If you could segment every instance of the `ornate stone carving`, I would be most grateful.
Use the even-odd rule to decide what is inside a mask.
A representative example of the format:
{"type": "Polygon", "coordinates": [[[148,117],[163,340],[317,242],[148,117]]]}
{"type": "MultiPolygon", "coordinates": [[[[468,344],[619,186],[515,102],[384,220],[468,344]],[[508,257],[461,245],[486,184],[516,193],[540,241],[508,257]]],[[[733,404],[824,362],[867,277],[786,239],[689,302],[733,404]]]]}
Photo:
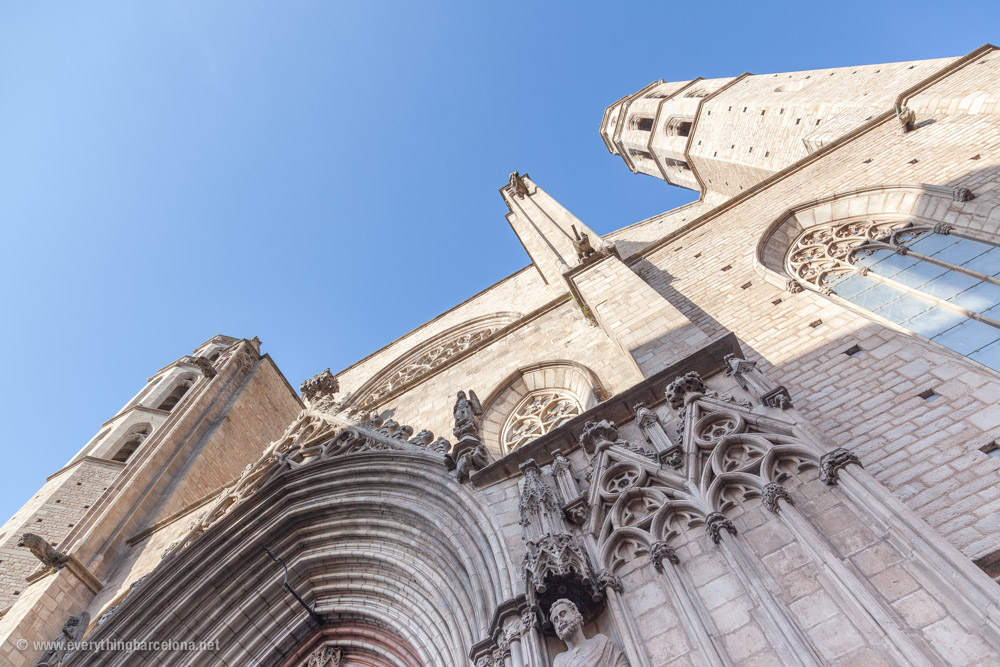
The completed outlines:
{"type": "Polygon", "coordinates": [[[429,446],[434,439],[434,435],[431,431],[424,429],[417,433],[414,437],[409,440],[410,444],[425,448],[429,446]]]}
{"type": "Polygon", "coordinates": [[[323,645],[310,655],[303,667],[341,667],[343,664],[343,649],[339,647],[335,647],[328,645],[323,645]]]}
{"type": "Polygon", "coordinates": [[[661,541],[657,541],[650,546],[650,555],[654,568],[659,572],[663,572],[663,561],[666,560],[673,564],[679,564],[679,559],[674,548],[670,546],[667,542],[661,541]]]}
{"type": "Polygon", "coordinates": [[[933,231],[936,233],[946,235],[950,234],[954,229],[953,225],[945,223],[936,223],[933,228],[933,231]]]}
{"type": "Polygon", "coordinates": [[[568,393],[556,390],[544,390],[531,393],[524,397],[508,417],[501,432],[501,441],[504,453],[513,451],[566,423],[581,413],[581,406],[577,399],[568,393]]]}
{"type": "Polygon", "coordinates": [[[820,459],[820,480],[826,484],[831,486],[837,483],[840,469],[850,464],[854,464],[861,465],[860,459],[852,452],[844,448],[838,448],[824,455],[820,459]]]}
{"type": "Polygon", "coordinates": [[[467,437],[479,438],[479,418],[482,414],[482,407],[479,400],[474,391],[469,390],[469,396],[463,391],[458,392],[456,402],[453,409],[455,424],[453,431],[456,438],[461,439],[467,437]]]}
{"type": "Polygon", "coordinates": [[[58,667],[66,656],[72,649],[72,645],[79,642],[89,623],[89,614],[85,612],[78,616],[70,616],[59,633],[51,642],[51,647],[42,656],[35,667],[58,667]]]}
{"type": "Polygon", "coordinates": [[[426,449],[429,451],[436,452],[442,454],[447,454],[451,448],[451,443],[445,437],[439,437],[435,440],[427,445],[426,449]]]}
{"type": "Polygon", "coordinates": [[[63,559],[65,555],[57,551],[43,538],[37,534],[29,533],[24,533],[18,543],[17,547],[27,547],[36,558],[45,566],[49,568],[57,567],[57,563],[63,559]]]}
{"type": "Polygon", "coordinates": [[[783,500],[789,504],[794,504],[787,490],[781,485],[775,482],[769,482],[763,487],[762,494],[762,503],[766,509],[773,513],[777,513],[779,508],[778,499],[783,500]]]}
{"type": "Polygon", "coordinates": [[[975,197],[974,193],[968,188],[963,186],[955,186],[952,192],[953,200],[959,202],[967,202],[973,200],[975,197]]]}
{"type": "Polygon", "coordinates": [[[905,244],[934,229],[929,225],[915,225],[903,220],[878,221],[872,220],[853,220],[826,224],[804,231],[792,245],[786,258],[786,269],[796,279],[808,284],[821,291],[833,285],[832,293],[836,294],[835,283],[843,277],[862,272],[863,267],[858,265],[858,261],[880,251],[890,251],[902,254],[908,252],[905,244]]]}
{"type": "Polygon", "coordinates": [[[321,410],[326,410],[332,407],[334,394],[339,391],[339,384],[329,368],[300,384],[300,391],[307,404],[314,409],[321,410]]]}
{"type": "Polygon", "coordinates": [[[683,457],[681,449],[678,448],[666,454],[662,457],[662,463],[676,470],[683,468],[683,457]]]}
{"type": "Polygon", "coordinates": [[[207,357],[190,356],[183,358],[182,363],[197,367],[201,372],[203,376],[210,379],[214,377],[217,373],[213,363],[207,357]]]}
{"type": "Polygon", "coordinates": [[[567,650],[557,655],[552,662],[553,667],[629,667],[629,663],[620,649],[605,635],[599,633],[588,640],[583,633],[583,618],[577,606],[570,600],[564,598],[556,601],[550,606],[550,615],[556,634],[567,645],[567,650]]]}
{"type": "Polygon", "coordinates": [[[513,171],[509,177],[509,187],[512,193],[518,197],[521,198],[528,194],[527,187],[518,171],[513,171]]]}
{"type": "Polygon", "coordinates": [[[590,513],[590,508],[585,497],[581,497],[576,500],[568,504],[564,508],[564,512],[567,519],[572,523],[579,526],[584,525],[589,517],[590,513]]]}
{"type": "Polygon", "coordinates": [[[115,605],[108,608],[99,618],[97,622],[97,627],[99,627],[106,622],[112,617],[118,606],[119,605],[115,605]]]}
{"type": "Polygon", "coordinates": [[[472,473],[481,469],[489,463],[489,456],[488,452],[483,444],[476,441],[474,446],[465,449],[458,457],[456,461],[456,474],[459,481],[463,482],[467,481],[472,473]]]}
{"type": "Polygon", "coordinates": [[[532,458],[518,466],[524,478],[518,509],[519,513],[519,524],[529,530],[533,530],[534,535],[528,535],[529,539],[535,535],[541,535],[547,532],[563,532],[563,527],[560,515],[560,505],[554,490],[543,480],[540,468],[532,458]]]}
{"type": "Polygon", "coordinates": [[[679,376],[667,386],[665,392],[668,403],[675,411],[679,410],[683,407],[685,398],[689,393],[705,393],[706,387],[698,372],[691,371],[682,376],[679,376]]]}
{"type": "Polygon", "coordinates": [[[719,512],[713,512],[706,517],[705,523],[706,529],[710,537],[715,544],[719,544],[721,540],[721,533],[724,529],[735,536],[737,531],[732,521],[719,512]]]}
{"type": "Polygon", "coordinates": [[[579,233],[574,224],[570,226],[574,234],[573,245],[578,255],[578,259],[583,260],[592,255],[596,252],[589,239],[589,235],[586,233],[579,233]]]}
{"type": "Polygon", "coordinates": [[[595,451],[614,444],[619,441],[618,431],[614,423],[607,420],[602,420],[597,422],[591,421],[586,422],[580,437],[580,442],[585,446],[588,451],[595,451]]]}
{"type": "Polygon", "coordinates": [[[899,133],[904,134],[914,129],[914,124],[916,119],[916,115],[914,111],[908,107],[904,106],[897,106],[896,109],[897,119],[899,123],[899,133]]]}
{"type": "Polygon", "coordinates": [[[776,385],[765,377],[757,367],[756,362],[740,358],[733,354],[729,354],[724,358],[727,365],[727,374],[734,377],[738,381],[742,388],[748,391],[760,400],[762,404],[784,410],[793,406],[786,387],[776,385]]]}
{"type": "Polygon", "coordinates": [[[623,592],[623,586],[621,578],[607,569],[601,569],[596,576],[597,587],[602,590],[610,589],[619,593],[623,592]]]}
{"type": "Polygon", "coordinates": [[[544,593],[548,588],[550,580],[561,579],[574,575],[586,580],[586,583],[593,584],[583,551],[574,536],[567,533],[547,534],[534,541],[527,542],[524,563],[527,576],[536,593],[544,593]]]}
{"type": "Polygon", "coordinates": [[[439,342],[434,342],[413,352],[392,365],[371,389],[362,388],[356,401],[356,407],[363,409],[373,408],[383,401],[386,397],[411,384],[452,360],[456,356],[485,341],[502,329],[511,319],[506,317],[500,322],[457,333],[439,342]]]}
{"type": "Polygon", "coordinates": [[[804,289],[800,283],[792,279],[786,280],[785,290],[792,294],[801,293],[804,289]]]}

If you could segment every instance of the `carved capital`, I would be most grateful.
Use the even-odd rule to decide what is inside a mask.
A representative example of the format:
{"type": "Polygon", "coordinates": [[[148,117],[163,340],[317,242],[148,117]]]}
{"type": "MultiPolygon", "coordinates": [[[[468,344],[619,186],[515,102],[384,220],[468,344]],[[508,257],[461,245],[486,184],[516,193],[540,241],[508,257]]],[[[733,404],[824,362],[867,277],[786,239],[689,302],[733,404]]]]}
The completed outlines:
{"type": "Polygon", "coordinates": [[[774,407],[783,410],[793,407],[788,390],[783,386],[778,386],[773,390],[760,396],[761,402],[770,407],[774,407]]]}
{"type": "Polygon", "coordinates": [[[661,462],[666,465],[676,470],[683,468],[683,454],[680,448],[676,448],[661,455],[661,462]]]}
{"type": "Polygon", "coordinates": [[[951,225],[946,223],[936,223],[933,228],[933,232],[944,235],[948,235],[955,228],[951,225]]]}
{"type": "Polygon", "coordinates": [[[666,560],[675,565],[679,563],[679,559],[674,548],[670,546],[667,542],[661,541],[657,541],[650,546],[650,554],[653,565],[657,572],[663,572],[663,561],[666,560]]]}
{"type": "Polygon", "coordinates": [[[602,591],[609,589],[619,593],[623,592],[623,585],[620,577],[616,575],[607,569],[602,569],[597,573],[596,578],[597,587],[602,591]]]}
{"type": "Polygon", "coordinates": [[[688,394],[695,393],[705,393],[706,387],[699,374],[695,371],[691,371],[684,375],[676,377],[666,388],[665,393],[666,398],[671,407],[675,410],[679,410],[683,407],[685,398],[688,394]]]}
{"type": "Polygon", "coordinates": [[[860,459],[854,453],[847,449],[843,448],[838,448],[824,455],[820,459],[820,480],[826,484],[832,486],[837,483],[839,475],[839,470],[850,464],[854,464],[861,465],[860,459]]]}
{"type": "Polygon", "coordinates": [[[571,523],[580,526],[584,525],[589,517],[590,509],[586,497],[583,496],[564,506],[563,510],[566,517],[571,523]]]}
{"type": "Polygon", "coordinates": [[[954,187],[952,192],[953,200],[959,202],[967,202],[972,200],[976,197],[969,188],[961,186],[954,187]]]}
{"type": "Polygon", "coordinates": [[[599,448],[610,446],[618,441],[618,431],[614,423],[607,420],[602,420],[598,422],[590,421],[586,422],[580,437],[580,441],[589,452],[599,448]]]}
{"type": "Polygon", "coordinates": [[[801,293],[804,289],[800,283],[793,279],[789,279],[786,283],[785,290],[793,294],[801,293]]]}
{"type": "Polygon", "coordinates": [[[721,540],[721,534],[724,529],[734,536],[738,534],[733,522],[719,512],[713,512],[707,516],[705,521],[706,529],[714,544],[719,544],[721,540]]]}
{"type": "Polygon", "coordinates": [[[785,488],[779,484],[774,482],[770,482],[763,487],[762,494],[762,503],[771,513],[777,513],[779,508],[778,499],[783,500],[789,504],[793,504],[791,497],[785,488]]]}

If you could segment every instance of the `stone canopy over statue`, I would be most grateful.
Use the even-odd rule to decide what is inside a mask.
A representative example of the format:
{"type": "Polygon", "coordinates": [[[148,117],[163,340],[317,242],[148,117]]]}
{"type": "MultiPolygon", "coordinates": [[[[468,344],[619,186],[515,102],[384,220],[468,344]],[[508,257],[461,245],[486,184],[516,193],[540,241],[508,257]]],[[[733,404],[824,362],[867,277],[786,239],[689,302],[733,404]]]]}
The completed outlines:
{"type": "Polygon", "coordinates": [[[588,640],[582,632],[583,618],[575,604],[570,600],[563,598],[553,603],[550,609],[550,617],[559,639],[566,643],[567,650],[557,655],[553,662],[553,667],[630,667],[626,657],[610,638],[602,634],[598,634],[588,640]]]}

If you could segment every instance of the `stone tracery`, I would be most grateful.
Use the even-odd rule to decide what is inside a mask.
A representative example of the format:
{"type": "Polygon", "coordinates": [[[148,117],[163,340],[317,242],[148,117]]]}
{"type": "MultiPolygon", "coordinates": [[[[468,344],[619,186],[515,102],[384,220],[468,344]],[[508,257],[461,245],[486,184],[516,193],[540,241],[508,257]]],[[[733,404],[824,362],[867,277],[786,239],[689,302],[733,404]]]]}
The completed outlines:
{"type": "Polygon", "coordinates": [[[508,417],[502,432],[502,447],[505,452],[512,451],[560,426],[581,413],[581,406],[578,400],[568,392],[556,390],[544,390],[527,395],[508,417]]]}

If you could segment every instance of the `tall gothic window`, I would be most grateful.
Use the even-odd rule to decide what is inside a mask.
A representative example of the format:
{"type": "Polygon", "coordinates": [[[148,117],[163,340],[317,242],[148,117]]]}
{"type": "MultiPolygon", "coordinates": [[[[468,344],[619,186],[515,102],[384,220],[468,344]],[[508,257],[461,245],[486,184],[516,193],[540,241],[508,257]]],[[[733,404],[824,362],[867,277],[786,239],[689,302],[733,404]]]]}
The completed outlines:
{"type": "Polygon", "coordinates": [[[833,224],[807,230],[798,237],[789,250],[786,267],[793,276],[827,294],[834,294],[995,370],[1000,368],[1000,248],[973,238],[947,225],[930,225],[917,222],[860,220],[833,224]]]}
{"type": "Polygon", "coordinates": [[[555,429],[581,413],[581,406],[578,400],[567,392],[551,390],[544,390],[529,394],[523,398],[508,418],[502,431],[501,439],[504,452],[510,452],[555,429]]]}

